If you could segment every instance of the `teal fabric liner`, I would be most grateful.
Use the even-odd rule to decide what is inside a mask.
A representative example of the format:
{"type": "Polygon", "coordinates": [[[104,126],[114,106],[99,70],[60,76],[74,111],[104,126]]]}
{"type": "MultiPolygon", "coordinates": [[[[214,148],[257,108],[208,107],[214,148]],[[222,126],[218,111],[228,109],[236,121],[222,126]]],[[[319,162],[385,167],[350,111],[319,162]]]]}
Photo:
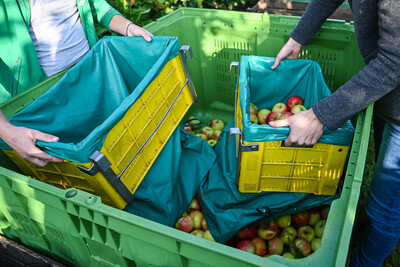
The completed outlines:
{"type": "MultiPolygon", "coordinates": [[[[260,125],[251,123],[249,116],[250,112],[249,108],[251,103],[255,104],[259,110],[265,108],[271,110],[274,105],[279,102],[286,103],[289,97],[296,95],[301,96],[304,100],[304,106],[308,109],[312,108],[313,104],[331,95],[331,91],[326,84],[323,76],[321,68],[316,61],[297,59],[289,59],[282,61],[277,69],[271,70],[275,58],[254,56],[242,56],[240,63],[239,85],[240,105],[243,117],[243,136],[245,141],[250,142],[258,142],[284,140],[288,137],[290,131],[289,127],[283,127],[275,128],[268,125],[260,125]]],[[[333,132],[324,126],[324,133],[318,142],[336,145],[343,145],[350,146],[353,138],[354,128],[349,120],[341,127],[333,132]]]]}
{"type": "Polygon", "coordinates": [[[216,160],[216,156],[209,144],[202,139],[188,133],[181,124],[174,132],[157,158],[141,183],[135,192],[133,202],[127,205],[124,210],[142,217],[168,226],[173,227],[187,208],[194,197],[200,185],[206,178],[206,176],[216,160]]]}
{"type": "MultiPolygon", "coordinates": [[[[108,133],[123,116],[129,108],[142,94],[153,80],[157,77],[168,61],[179,55],[180,44],[176,37],[153,37],[152,42],[148,43],[141,37],[115,37],[103,37],[89,52],[54,85],[45,93],[19,112],[9,118],[10,122],[15,125],[34,129],[60,137],[60,141],[56,143],[36,142],[44,151],[52,155],[75,162],[84,163],[89,162],[89,157],[95,150],[100,150],[108,133]]],[[[11,148],[1,139],[0,148],[5,149],[11,148]]]]}
{"type": "Polygon", "coordinates": [[[197,193],[196,197],[201,207],[211,233],[215,240],[222,243],[226,243],[231,238],[243,227],[250,227],[269,220],[273,220],[280,216],[286,215],[309,209],[316,206],[329,204],[340,196],[341,191],[339,188],[334,196],[326,196],[303,193],[271,192],[251,193],[241,193],[237,188],[237,162],[235,150],[236,146],[235,142],[228,143],[228,129],[235,126],[232,121],[222,132],[214,149],[217,158],[216,162],[210,170],[207,179],[203,181],[197,193]]]}

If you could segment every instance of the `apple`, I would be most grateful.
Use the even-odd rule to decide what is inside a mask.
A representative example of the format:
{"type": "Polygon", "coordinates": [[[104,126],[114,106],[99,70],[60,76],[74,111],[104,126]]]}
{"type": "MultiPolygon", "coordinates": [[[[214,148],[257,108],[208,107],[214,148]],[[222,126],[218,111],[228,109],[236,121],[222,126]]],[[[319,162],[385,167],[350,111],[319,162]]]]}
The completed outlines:
{"type": "Polygon", "coordinates": [[[201,121],[197,118],[192,116],[190,117],[189,118],[187,122],[187,124],[191,125],[192,130],[194,130],[200,127],[201,121]],[[198,125],[193,125],[193,124],[197,124],[198,125]]]}
{"type": "Polygon", "coordinates": [[[281,115],[280,119],[285,119],[295,114],[291,113],[293,112],[288,111],[286,112],[285,112],[281,115]]]}
{"type": "Polygon", "coordinates": [[[322,238],[325,228],[326,222],[326,220],[322,220],[318,221],[314,227],[314,230],[316,237],[321,238],[322,238]]]}
{"type": "Polygon", "coordinates": [[[268,241],[268,250],[269,254],[276,255],[280,255],[283,253],[284,245],[283,241],[278,237],[274,237],[268,241]]]}
{"type": "Polygon", "coordinates": [[[255,254],[255,248],[251,240],[243,239],[238,242],[235,247],[238,249],[251,253],[255,254]]]}
{"type": "Polygon", "coordinates": [[[305,225],[298,228],[298,237],[301,238],[305,239],[309,242],[310,242],[315,238],[315,234],[314,230],[311,226],[307,225],[305,225]]]}
{"type": "Polygon", "coordinates": [[[285,228],[281,231],[280,237],[284,243],[285,244],[287,245],[294,240],[297,236],[297,232],[295,228],[291,226],[289,226],[285,228]]]}
{"type": "Polygon", "coordinates": [[[217,142],[216,140],[212,139],[208,140],[207,142],[210,146],[214,146],[217,142]]]}
{"type": "Polygon", "coordinates": [[[237,235],[235,235],[226,242],[225,245],[233,247],[235,247],[237,243],[241,240],[237,235]]]}
{"type": "Polygon", "coordinates": [[[321,239],[319,238],[314,238],[311,242],[311,247],[313,252],[314,252],[319,248],[321,243],[321,239]]]}
{"type": "Polygon", "coordinates": [[[326,220],[328,216],[330,209],[330,208],[331,207],[328,206],[324,207],[321,211],[321,219],[322,219],[326,220]]]}
{"type": "Polygon", "coordinates": [[[246,228],[248,227],[242,228],[242,229],[238,231],[237,236],[243,239],[252,239],[256,237],[257,233],[257,227],[255,226],[256,227],[246,228]]]}
{"type": "Polygon", "coordinates": [[[302,105],[297,105],[295,106],[291,109],[291,112],[294,114],[296,114],[302,111],[306,111],[308,109],[304,106],[302,105]]]}
{"type": "Polygon", "coordinates": [[[190,203],[187,209],[185,210],[189,213],[195,210],[200,210],[200,207],[198,202],[196,198],[193,198],[190,203]]]}
{"type": "Polygon", "coordinates": [[[258,119],[257,115],[254,114],[250,114],[250,121],[253,123],[258,124],[258,119]]]}
{"type": "Polygon", "coordinates": [[[251,103],[250,104],[250,114],[253,114],[257,116],[258,114],[258,109],[255,104],[251,103]]]}
{"type": "Polygon", "coordinates": [[[267,123],[268,125],[270,121],[275,121],[280,119],[281,115],[281,113],[277,112],[272,112],[268,114],[267,119],[267,123]]]}
{"type": "Polygon", "coordinates": [[[211,127],[207,126],[206,126],[201,129],[201,133],[204,134],[207,138],[207,140],[212,139],[212,138],[214,131],[211,127]]]}
{"type": "Polygon", "coordinates": [[[204,230],[208,230],[208,225],[204,216],[203,219],[201,223],[203,231],[204,230]]]}
{"type": "Polygon", "coordinates": [[[201,133],[196,134],[194,135],[205,140],[205,141],[209,141],[208,140],[207,136],[201,133]]]}
{"type": "Polygon", "coordinates": [[[282,254],[282,258],[283,257],[291,259],[295,259],[295,256],[290,252],[286,252],[282,254]]]}
{"type": "Polygon", "coordinates": [[[190,126],[185,126],[184,129],[188,132],[192,134],[194,134],[192,130],[192,127],[190,126]]]}
{"type": "Polygon", "coordinates": [[[303,211],[299,212],[292,214],[292,220],[294,224],[300,227],[301,226],[307,225],[309,221],[310,217],[309,215],[309,211],[303,211]]]}
{"type": "Polygon", "coordinates": [[[193,227],[194,223],[192,217],[188,215],[186,215],[182,217],[176,222],[175,227],[176,228],[182,231],[189,233],[194,229],[193,227]]]}
{"type": "Polygon", "coordinates": [[[265,222],[259,225],[257,230],[257,234],[262,238],[266,240],[269,240],[279,234],[279,228],[276,222],[277,221],[268,221],[270,222],[265,222]]]}
{"type": "Polygon", "coordinates": [[[292,96],[288,99],[287,104],[287,105],[290,111],[295,105],[304,105],[304,101],[301,97],[297,96],[292,96]]]}
{"type": "Polygon", "coordinates": [[[287,228],[285,227],[290,226],[291,220],[291,215],[283,215],[285,216],[278,217],[276,220],[277,223],[280,228],[287,228]]]}
{"type": "Polygon", "coordinates": [[[313,208],[309,210],[310,218],[310,219],[308,223],[311,226],[315,226],[315,225],[321,218],[320,209],[318,208],[313,208]]]}
{"type": "Polygon", "coordinates": [[[256,255],[263,256],[267,253],[267,249],[265,240],[258,236],[252,239],[252,242],[254,246],[255,250],[255,252],[254,252],[256,255]]]}
{"type": "Polygon", "coordinates": [[[278,103],[274,105],[272,109],[272,112],[278,112],[282,114],[283,113],[289,111],[287,105],[284,103],[278,103]]]}
{"type": "Polygon", "coordinates": [[[270,110],[266,109],[261,109],[260,111],[259,109],[258,116],[258,123],[263,124],[261,123],[266,123],[267,121],[268,114],[272,113],[271,112],[270,110]]]}
{"type": "Polygon", "coordinates": [[[223,131],[222,130],[224,129],[225,125],[223,121],[219,119],[215,119],[211,121],[210,126],[214,131],[217,130],[223,131]]]}
{"type": "Polygon", "coordinates": [[[211,234],[209,230],[205,230],[203,235],[203,239],[204,238],[208,240],[216,242],[215,241],[215,240],[211,234]]]}
{"type": "Polygon", "coordinates": [[[194,229],[196,230],[193,230],[190,234],[200,237],[203,237],[204,233],[204,231],[199,229],[194,229]]]}
{"type": "MultiPolygon", "coordinates": [[[[293,242],[295,248],[297,248],[301,253],[304,257],[309,255],[311,252],[311,245],[307,240],[300,238],[296,238],[293,242]]],[[[296,250],[295,252],[292,248],[291,251],[294,254],[296,254],[296,250]]]]}
{"type": "Polygon", "coordinates": [[[215,130],[213,136],[211,137],[213,138],[211,139],[218,140],[219,137],[221,133],[221,130],[215,130]]]}
{"type": "Polygon", "coordinates": [[[202,225],[201,224],[204,217],[201,211],[195,210],[191,212],[190,211],[189,215],[193,220],[193,229],[201,229],[202,227],[202,225]]]}

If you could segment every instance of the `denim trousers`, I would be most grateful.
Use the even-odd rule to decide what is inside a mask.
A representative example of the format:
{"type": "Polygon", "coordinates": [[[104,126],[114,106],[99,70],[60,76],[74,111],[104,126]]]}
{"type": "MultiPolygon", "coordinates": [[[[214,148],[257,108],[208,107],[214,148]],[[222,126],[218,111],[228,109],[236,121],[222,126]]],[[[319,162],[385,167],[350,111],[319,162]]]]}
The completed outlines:
{"type": "Polygon", "coordinates": [[[368,222],[359,251],[353,258],[351,264],[353,266],[361,266],[365,267],[370,266],[376,267],[381,266],[386,258],[391,252],[396,245],[400,237],[400,127],[386,122],[379,154],[377,161],[373,179],[371,183],[369,194],[366,206],[366,211],[368,215],[368,222]]]}

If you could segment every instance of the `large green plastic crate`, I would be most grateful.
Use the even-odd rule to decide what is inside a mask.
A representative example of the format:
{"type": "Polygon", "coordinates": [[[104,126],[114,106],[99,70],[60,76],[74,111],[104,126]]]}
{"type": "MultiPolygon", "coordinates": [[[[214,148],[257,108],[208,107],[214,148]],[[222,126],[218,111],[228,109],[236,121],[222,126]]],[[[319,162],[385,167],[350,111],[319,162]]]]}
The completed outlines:
{"type": "MultiPolygon", "coordinates": [[[[37,251],[70,266],[275,266],[345,266],[353,224],[356,211],[366,158],[372,113],[372,104],[355,118],[355,134],[346,171],[341,197],[333,202],[320,248],[312,255],[302,259],[289,259],[279,256],[264,258],[221,244],[209,241],[102,204],[99,197],[73,188],[63,190],[25,176],[4,168],[0,168],[0,233],[19,241],[37,251]]],[[[180,42],[190,44],[195,55],[189,67],[199,100],[189,111],[189,115],[197,115],[205,119],[222,118],[227,122],[234,119],[234,94],[236,82],[236,72],[229,73],[230,61],[240,61],[240,55],[275,56],[300,18],[262,14],[196,9],[181,9],[145,27],[156,35],[179,36],[180,42]]],[[[358,53],[353,29],[353,25],[338,21],[328,21],[313,41],[302,52],[302,58],[313,59],[320,63],[329,86],[334,90],[351,78],[363,65],[361,57],[353,58],[358,53]]]]}

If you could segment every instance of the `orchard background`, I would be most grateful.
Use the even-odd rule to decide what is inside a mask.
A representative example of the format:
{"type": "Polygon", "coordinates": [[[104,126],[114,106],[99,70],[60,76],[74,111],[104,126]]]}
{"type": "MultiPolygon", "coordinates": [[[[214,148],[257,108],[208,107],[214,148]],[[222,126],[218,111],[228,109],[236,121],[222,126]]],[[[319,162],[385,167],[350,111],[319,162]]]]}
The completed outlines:
{"type": "MultiPolygon", "coordinates": [[[[143,26],[153,21],[182,7],[217,9],[238,11],[255,12],[264,12],[287,15],[301,16],[305,9],[308,1],[302,0],[295,1],[281,0],[251,0],[247,1],[243,0],[107,0],[107,2],[119,11],[127,18],[139,26],[143,26]]],[[[353,230],[353,237],[351,249],[351,254],[353,254],[359,249],[359,241],[362,235],[363,231],[361,226],[365,225],[367,218],[365,211],[365,206],[368,195],[369,188],[373,175],[375,164],[375,153],[373,135],[373,131],[371,130],[370,141],[364,173],[364,177],[360,195],[356,217],[356,221],[353,230]]],[[[400,266],[400,241],[396,247],[388,257],[383,266],[385,267],[394,266],[400,266]]],[[[331,18],[342,19],[349,21],[352,19],[351,13],[346,5],[332,15],[331,18]]],[[[96,27],[99,37],[110,34],[101,25],[96,25],[96,27]]]]}

